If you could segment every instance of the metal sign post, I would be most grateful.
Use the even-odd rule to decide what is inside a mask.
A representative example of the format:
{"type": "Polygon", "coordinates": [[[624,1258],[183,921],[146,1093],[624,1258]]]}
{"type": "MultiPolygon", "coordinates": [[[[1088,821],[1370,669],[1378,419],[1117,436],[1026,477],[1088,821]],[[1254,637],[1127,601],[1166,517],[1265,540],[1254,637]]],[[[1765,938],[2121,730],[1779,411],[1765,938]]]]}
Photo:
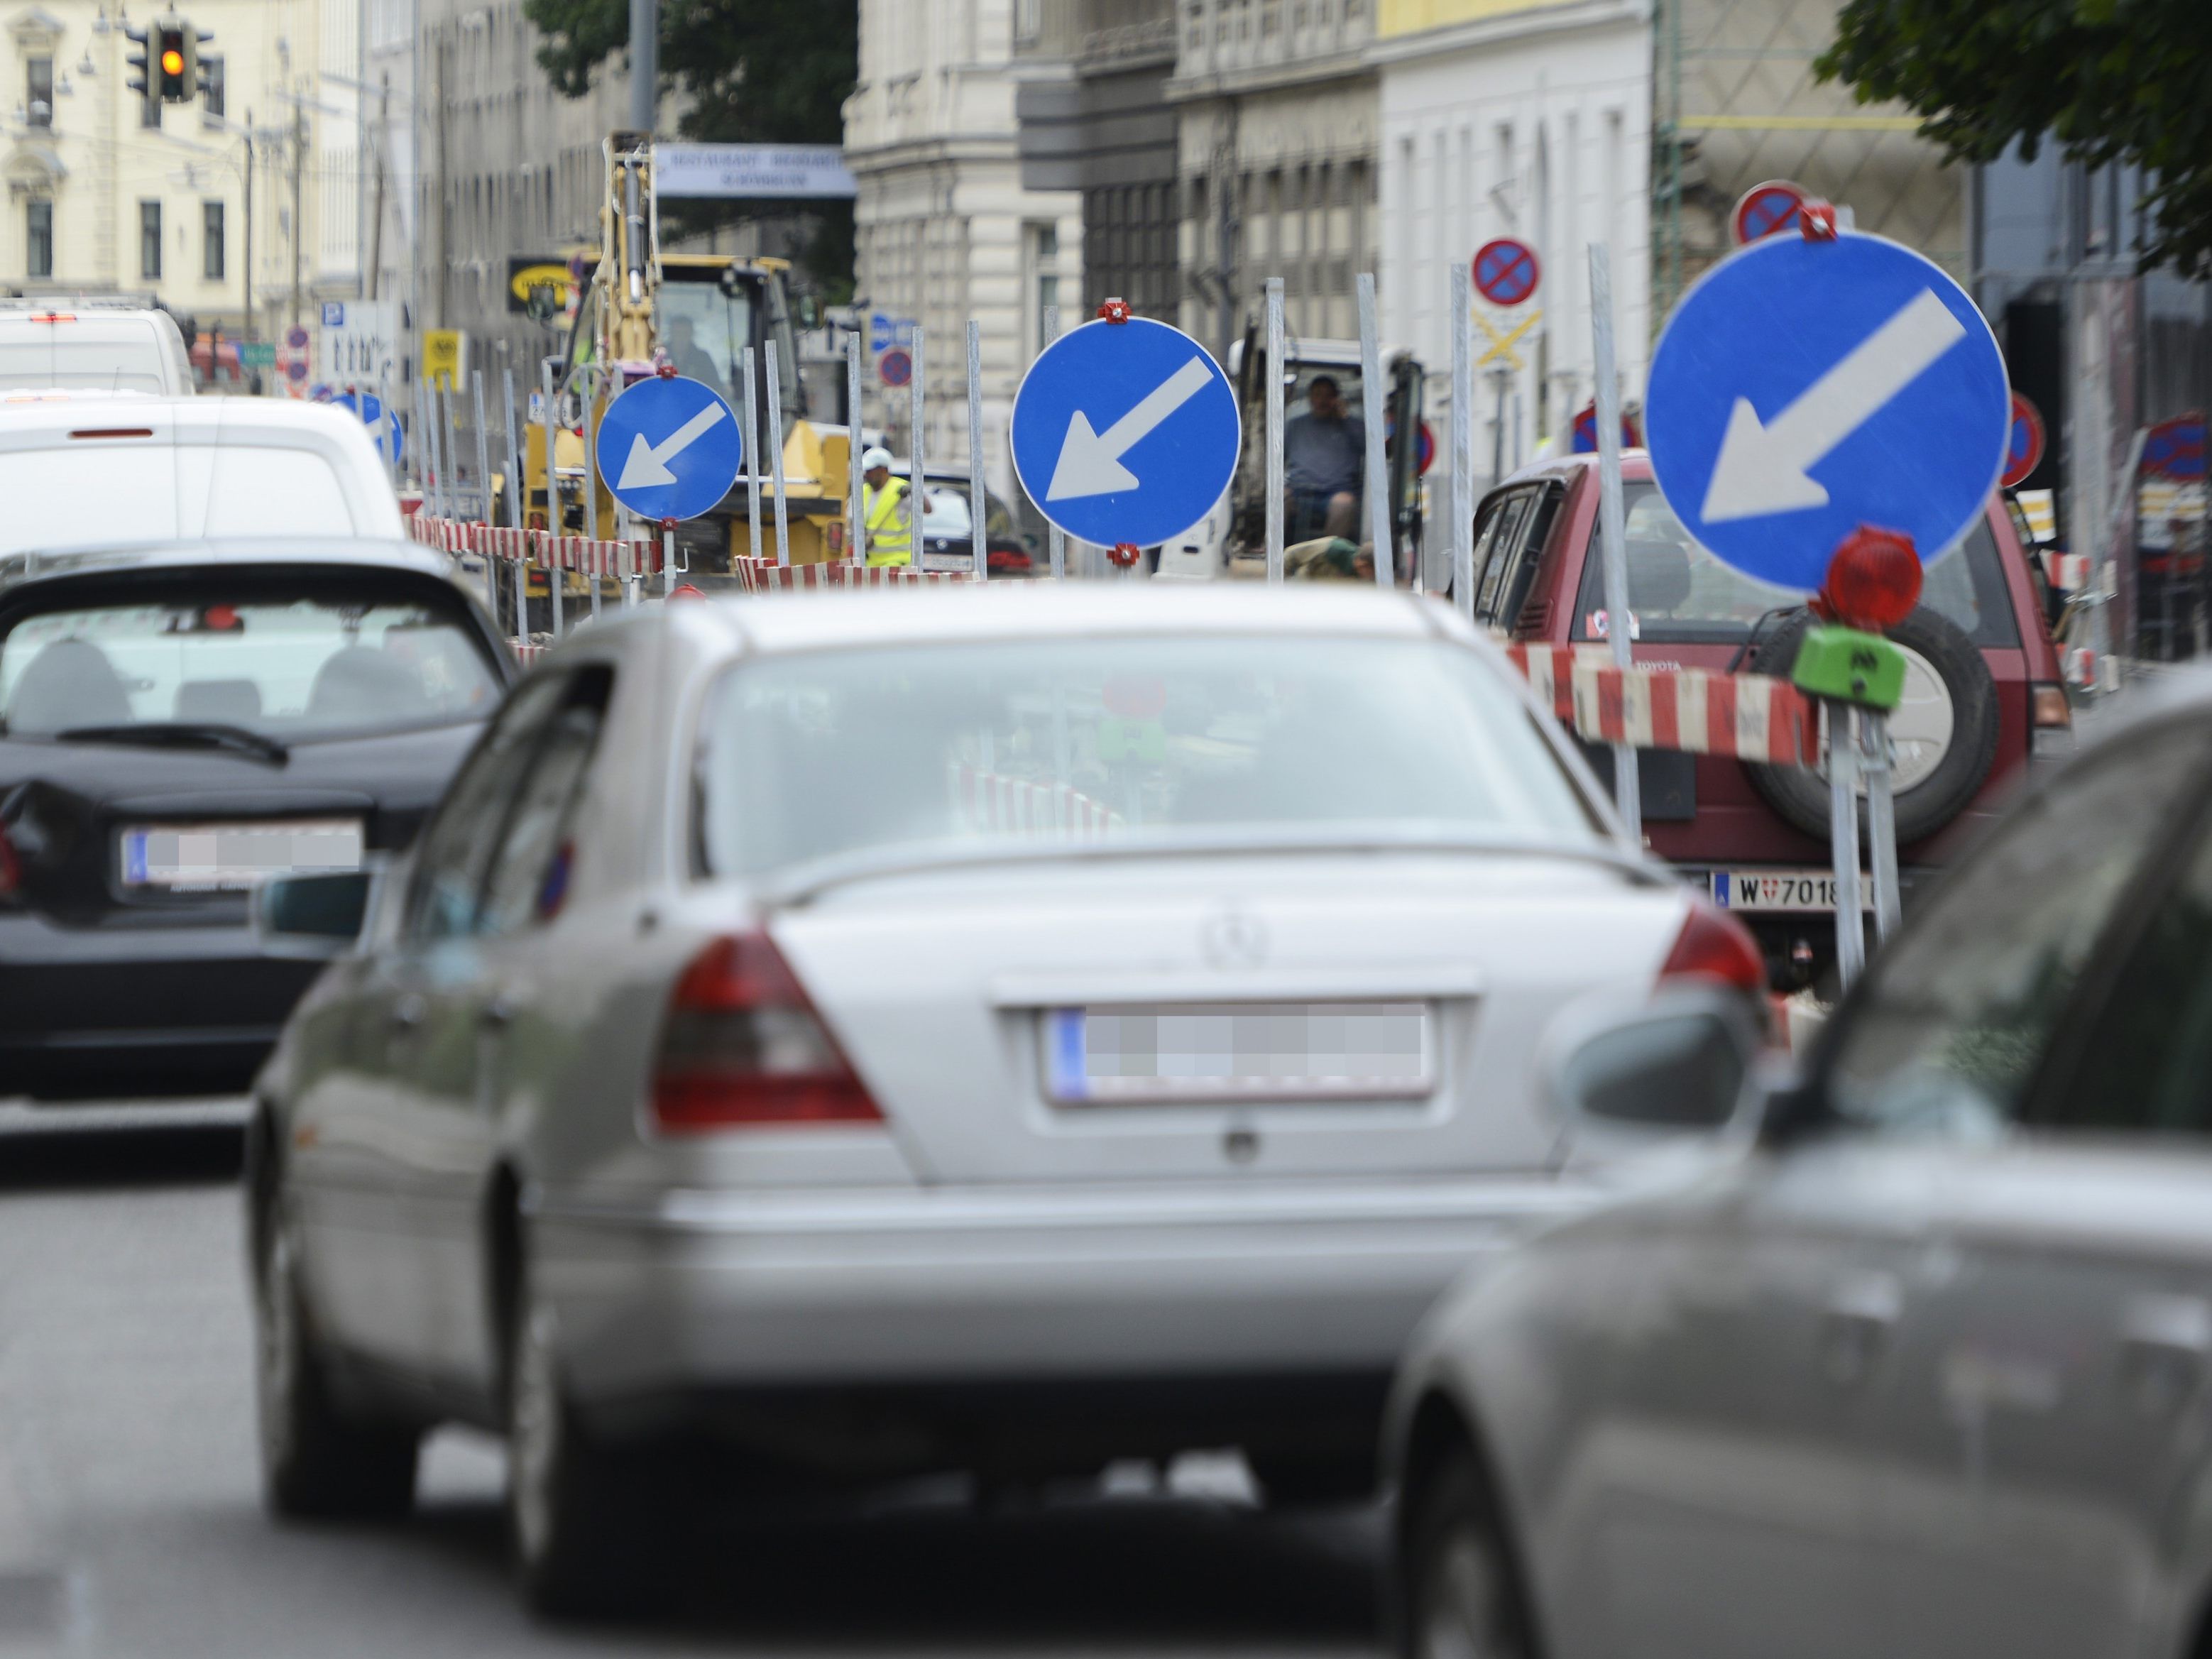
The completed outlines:
{"type": "MultiPolygon", "coordinates": [[[[766,343],[766,395],[769,450],[774,489],[776,556],[779,567],[787,568],[791,562],[788,542],[777,343],[772,338],[766,343]]],[[[752,471],[758,472],[758,459],[754,457],[752,471]]]]}
{"type": "Polygon", "coordinates": [[[398,413],[391,399],[389,382],[389,362],[378,369],[377,394],[380,411],[378,424],[378,437],[391,483],[396,494],[400,485],[399,447],[399,427],[398,413]]]}
{"type": "MultiPolygon", "coordinates": [[[[1387,590],[1395,585],[1395,568],[1384,451],[1383,390],[1377,323],[1375,277],[1371,272],[1361,272],[1357,278],[1364,432],[1364,483],[1374,570],[1377,586],[1387,590]]],[[[1408,434],[1408,442],[1418,442],[1418,433],[1408,434]]]]}
{"type": "Polygon", "coordinates": [[[438,390],[441,429],[441,475],[450,475],[451,480],[444,491],[447,517],[458,520],[463,516],[464,498],[460,489],[460,468],[457,405],[459,387],[450,380],[441,381],[438,390]]]}
{"type": "Polygon", "coordinates": [[[914,368],[910,382],[909,488],[908,501],[909,568],[918,572],[921,568],[923,531],[926,512],[924,441],[925,330],[919,323],[914,328],[911,351],[914,368]]]}
{"type": "Polygon", "coordinates": [[[1283,370],[1285,353],[1283,278],[1267,278],[1265,288],[1267,380],[1265,409],[1267,453],[1265,520],[1266,580],[1271,584],[1280,583],[1285,578],[1285,473],[1283,370]]]}
{"type": "Polygon", "coordinates": [[[981,380],[981,323],[971,318],[967,327],[967,385],[969,433],[970,447],[970,530],[973,574],[978,581],[988,580],[988,541],[985,489],[983,479],[983,441],[981,380]]]}
{"type": "Polygon", "coordinates": [[[471,370],[475,433],[481,496],[480,521],[489,524],[492,518],[489,448],[483,393],[482,369],[471,370]]]}
{"type": "Polygon", "coordinates": [[[544,404],[543,421],[546,495],[546,527],[551,539],[547,561],[550,635],[556,643],[562,634],[563,597],[557,555],[554,551],[562,531],[556,465],[556,434],[555,370],[548,361],[541,365],[544,404]]]}
{"type": "Polygon", "coordinates": [[[1473,410],[1472,274],[1468,265],[1455,260],[1450,267],[1451,389],[1451,464],[1449,507],[1451,518],[1453,604],[1471,620],[1474,615],[1473,532],[1473,447],[1474,439],[1473,410]]]}
{"type": "Polygon", "coordinates": [[[848,524],[847,556],[854,564],[865,564],[864,476],[862,464],[865,448],[861,416],[861,383],[860,341],[857,331],[848,331],[846,341],[848,423],[848,524]]]}
{"type": "Polygon", "coordinates": [[[1853,740],[1853,720],[1857,711],[1850,703],[1832,701],[1826,704],[1832,849],[1835,888],[1838,969],[1841,984],[1847,988],[1856,980],[1864,964],[1864,944],[1860,884],[1860,859],[1858,838],[1856,743],[1853,740]]]}
{"type": "Polygon", "coordinates": [[[1867,784],[1868,832],[1871,842],[1872,894],[1878,940],[1887,940],[1901,921],[1901,896],[1899,881],[1892,761],[1886,711],[1867,708],[1860,714],[1861,769],[1867,784]]]}
{"type": "MultiPolygon", "coordinates": [[[[1632,665],[1634,621],[1630,607],[1620,455],[1620,426],[1614,333],[1614,316],[1608,244],[1594,241],[1589,252],[1601,489],[1600,514],[1603,586],[1608,615],[1607,630],[1615,665],[1624,669],[1632,665]]],[[[1638,756],[1633,745],[1624,743],[1613,746],[1616,807],[1632,841],[1642,842],[1638,756]]]]}
{"type": "Polygon", "coordinates": [[[743,349],[742,364],[744,404],[743,413],[743,439],[746,462],[744,471],[748,501],[748,526],[750,557],[757,561],[762,557],[761,499],[757,441],[757,392],[755,349],[748,345],[743,349]]]}
{"type": "MultiPolygon", "coordinates": [[[[1054,580],[1065,580],[1067,574],[1066,533],[1055,523],[1048,526],[1048,541],[1050,573],[1054,580]]],[[[1047,347],[1060,338],[1060,313],[1058,306],[1044,307],[1043,326],[1047,347]]],[[[1060,718],[1060,710],[1056,701],[1056,719],[1060,718]]],[[[1061,781],[1065,781],[1065,767],[1061,772],[1061,781]]]]}
{"type": "Polygon", "coordinates": [[[413,425],[416,441],[412,449],[419,490],[422,498],[418,510],[431,510],[430,495],[427,486],[428,448],[427,436],[428,427],[424,414],[425,384],[418,378],[412,383],[410,398],[413,425]]]}
{"type": "MultiPolygon", "coordinates": [[[[507,456],[507,484],[510,525],[520,528],[526,524],[521,490],[522,453],[517,443],[515,387],[512,366],[504,370],[504,422],[507,456]]],[[[519,646],[526,642],[527,558],[519,554],[513,566],[513,590],[516,641],[519,646]]]]}
{"type": "MultiPolygon", "coordinates": [[[[592,411],[597,403],[599,370],[593,369],[590,392],[583,396],[583,420],[586,427],[585,464],[582,486],[588,538],[596,544],[600,538],[600,523],[598,501],[599,483],[591,460],[594,447],[590,429],[592,411]]],[[[595,568],[589,573],[592,614],[595,620],[602,615],[601,574],[595,568]]]]}

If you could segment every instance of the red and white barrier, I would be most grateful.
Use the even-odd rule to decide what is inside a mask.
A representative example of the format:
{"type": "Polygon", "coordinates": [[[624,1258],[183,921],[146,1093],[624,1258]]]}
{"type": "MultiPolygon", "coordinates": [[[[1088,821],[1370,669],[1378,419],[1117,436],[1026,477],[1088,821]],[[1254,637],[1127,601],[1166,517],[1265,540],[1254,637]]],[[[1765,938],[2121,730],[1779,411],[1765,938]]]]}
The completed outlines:
{"type": "Polygon", "coordinates": [[[972,573],[924,572],[908,567],[866,566],[838,562],[783,566],[773,559],[737,556],[731,559],[732,569],[748,592],[841,587],[902,586],[975,581],[972,573]]]}
{"type": "Polygon", "coordinates": [[[1094,839],[1118,831],[1124,824],[1122,815],[1069,786],[1037,783],[954,763],[947,769],[957,814],[964,828],[1024,835],[1035,838],[1094,839]]]}
{"type": "Polygon", "coordinates": [[[556,536],[544,530],[503,526],[427,517],[418,514],[405,520],[407,536],[420,544],[454,554],[471,553],[508,562],[522,562],[544,569],[561,569],[591,575],[615,577],[659,573],[664,562],[659,542],[596,539],[580,536],[556,536]]]}
{"type": "Polygon", "coordinates": [[[1698,669],[1616,668],[1607,649],[1516,644],[1505,650],[1540,699],[1587,741],[1627,744],[1637,748],[1723,756],[1765,764],[1809,765],[1820,753],[1814,702],[1792,684],[1771,676],[1724,673],[1698,669]]]}
{"type": "Polygon", "coordinates": [[[2090,583],[2092,562],[2087,556],[2045,552],[2043,556],[2047,577],[2051,586],[2063,592],[2077,592],[2087,588],[2090,583]]]}

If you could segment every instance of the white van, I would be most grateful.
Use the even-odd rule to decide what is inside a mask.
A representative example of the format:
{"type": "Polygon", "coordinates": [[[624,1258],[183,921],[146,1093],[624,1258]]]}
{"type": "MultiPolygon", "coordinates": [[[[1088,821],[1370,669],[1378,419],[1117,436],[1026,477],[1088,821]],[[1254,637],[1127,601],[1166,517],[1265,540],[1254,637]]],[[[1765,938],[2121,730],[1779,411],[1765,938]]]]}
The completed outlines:
{"type": "Polygon", "coordinates": [[[287,400],[228,398],[155,398],[121,392],[0,392],[0,559],[27,550],[231,537],[295,535],[399,538],[404,528],[394,491],[368,428],[343,410],[287,400]]]}
{"type": "Polygon", "coordinates": [[[196,389],[187,346],[175,321],[164,312],[60,301],[0,307],[0,391],[46,389],[133,392],[173,397],[191,395],[196,389]]]}

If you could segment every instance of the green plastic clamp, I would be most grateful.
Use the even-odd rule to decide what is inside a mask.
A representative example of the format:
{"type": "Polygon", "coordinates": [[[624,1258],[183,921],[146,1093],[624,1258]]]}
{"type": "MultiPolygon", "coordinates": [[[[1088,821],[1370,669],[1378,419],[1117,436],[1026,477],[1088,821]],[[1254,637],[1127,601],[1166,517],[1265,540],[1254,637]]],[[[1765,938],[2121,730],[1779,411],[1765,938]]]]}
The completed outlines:
{"type": "Polygon", "coordinates": [[[1809,695],[1885,712],[1894,709],[1901,699],[1907,660],[1899,647],[1881,636],[1831,623],[1810,628],[1801,642],[1792,675],[1795,685],[1809,695]]]}

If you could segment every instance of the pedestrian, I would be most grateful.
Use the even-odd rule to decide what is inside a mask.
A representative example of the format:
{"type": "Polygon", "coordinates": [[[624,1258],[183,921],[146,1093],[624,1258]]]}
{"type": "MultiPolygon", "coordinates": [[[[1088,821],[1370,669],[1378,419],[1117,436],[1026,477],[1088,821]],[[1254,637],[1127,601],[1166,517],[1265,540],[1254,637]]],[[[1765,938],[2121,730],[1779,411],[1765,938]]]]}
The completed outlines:
{"type": "Polygon", "coordinates": [[[863,453],[863,507],[866,562],[869,567],[907,567],[913,563],[911,514],[908,501],[908,480],[892,475],[890,453],[880,447],[872,447],[863,453]]]}
{"type": "Polygon", "coordinates": [[[1347,537],[1354,528],[1364,465],[1364,432],[1350,416],[1336,379],[1326,374],[1316,375],[1307,386],[1307,411],[1290,420],[1284,431],[1286,482],[1291,509],[1288,530],[1291,538],[1347,537]]]}

